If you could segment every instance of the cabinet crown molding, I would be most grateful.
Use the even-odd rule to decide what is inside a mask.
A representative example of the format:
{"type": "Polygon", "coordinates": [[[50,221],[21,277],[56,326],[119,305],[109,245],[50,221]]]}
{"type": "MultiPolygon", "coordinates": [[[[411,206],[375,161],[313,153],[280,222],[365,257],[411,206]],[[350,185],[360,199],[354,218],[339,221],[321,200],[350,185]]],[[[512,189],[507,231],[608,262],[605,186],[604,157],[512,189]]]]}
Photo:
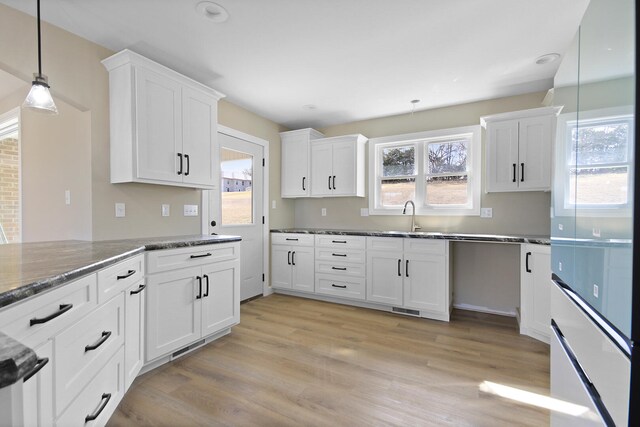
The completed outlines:
{"type": "Polygon", "coordinates": [[[517,119],[549,115],[553,115],[555,116],[559,115],[563,108],[563,106],[556,106],[552,107],[545,107],[523,110],[501,113],[480,117],[481,126],[486,129],[487,123],[497,121],[517,119]]]}

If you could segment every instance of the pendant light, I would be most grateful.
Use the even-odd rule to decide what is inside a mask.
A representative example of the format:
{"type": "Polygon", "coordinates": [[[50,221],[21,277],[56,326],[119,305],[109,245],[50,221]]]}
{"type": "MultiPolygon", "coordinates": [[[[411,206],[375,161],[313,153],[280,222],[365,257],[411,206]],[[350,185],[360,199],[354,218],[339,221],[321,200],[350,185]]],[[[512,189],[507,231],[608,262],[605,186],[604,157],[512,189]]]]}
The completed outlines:
{"type": "Polygon", "coordinates": [[[34,78],[32,82],[32,86],[22,106],[36,111],[51,114],[57,114],[58,111],[49,91],[48,78],[42,74],[41,57],[41,29],[40,6],[40,0],[37,0],[37,30],[38,52],[38,72],[33,74],[34,78]]]}

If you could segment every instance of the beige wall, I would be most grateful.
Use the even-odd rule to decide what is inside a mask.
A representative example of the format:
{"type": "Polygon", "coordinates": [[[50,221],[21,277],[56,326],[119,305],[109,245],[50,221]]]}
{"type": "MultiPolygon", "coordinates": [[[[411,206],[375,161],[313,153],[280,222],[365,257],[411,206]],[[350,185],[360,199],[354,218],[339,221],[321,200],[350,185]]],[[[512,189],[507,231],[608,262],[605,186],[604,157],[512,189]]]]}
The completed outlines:
{"type": "MultiPolygon", "coordinates": [[[[320,129],[326,136],[360,133],[370,138],[423,131],[479,124],[481,116],[504,112],[540,107],[546,92],[541,92],[423,111],[413,113],[362,121],[320,129]]],[[[515,234],[548,235],[550,224],[550,193],[538,192],[523,192],[521,193],[500,193],[482,194],[481,206],[493,208],[493,218],[489,219],[477,217],[447,217],[419,216],[417,222],[427,231],[515,234]]],[[[323,199],[297,199],[295,206],[295,227],[318,227],[322,228],[404,230],[410,227],[410,218],[401,216],[378,216],[360,217],[360,209],[368,206],[368,198],[327,198],[323,199]],[[327,216],[321,217],[321,208],[327,208],[327,216]]],[[[483,132],[483,170],[484,168],[484,130],[483,132]]],[[[485,187],[483,175],[483,191],[485,187]]]]}
{"type": "MultiPolygon", "coordinates": [[[[89,238],[99,240],[136,237],[195,234],[200,232],[200,217],[182,217],[182,204],[200,204],[201,191],[176,187],[142,184],[109,184],[109,113],[108,74],[100,61],[114,53],[106,49],[54,26],[44,23],[43,28],[43,70],[49,77],[53,95],[56,100],[63,100],[83,111],[90,117],[90,136],[85,144],[90,153],[92,226],[89,238]],[[117,202],[126,203],[126,218],[115,218],[113,205],[117,202]],[[161,217],[161,206],[165,202],[172,206],[170,217],[161,217]]],[[[0,68],[27,82],[31,80],[31,75],[37,68],[36,56],[35,21],[33,17],[0,4],[0,40],[11,40],[11,43],[0,43],[0,68]]],[[[276,199],[277,209],[271,211],[271,223],[278,227],[293,226],[293,202],[279,200],[279,166],[279,139],[276,135],[281,128],[276,124],[223,101],[220,106],[220,123],[268,140],[273,159],[271,199],[276,199]]]]}
{"type": "MultiPolygon", "coordinates": [[[[60,100],[56,100],[59,112],[57,116],[46,115],[26,110],[21,111],[20,133],[22,192],[22,242],[80,239],[91,239],[91,187],[90,116],[88,112],[82,112],[60,100]],[[71,205],[65,205],[65,190],[69,190],[71,195],[71,205]]],[[[24,100],[28,85],[0,100],[0,114],[19,106],[24,100]]]]}

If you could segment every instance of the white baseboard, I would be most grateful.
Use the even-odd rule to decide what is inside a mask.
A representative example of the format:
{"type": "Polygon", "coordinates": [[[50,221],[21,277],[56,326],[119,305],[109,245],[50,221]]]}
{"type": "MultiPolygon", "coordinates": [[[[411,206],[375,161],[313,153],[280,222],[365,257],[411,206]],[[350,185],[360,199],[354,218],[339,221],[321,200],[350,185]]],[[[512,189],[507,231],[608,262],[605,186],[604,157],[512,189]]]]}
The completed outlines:
{"type": "Polygon", "coordinates": [[[472,311],[485,313],[505,316],[512,317],[517,317],[516,311],[507,311],[497,310],[485,307],[472,305],[468,304],[463,304],[457,303],[459,304],[453,304],[453,307],[457,309],[472,311]]]}

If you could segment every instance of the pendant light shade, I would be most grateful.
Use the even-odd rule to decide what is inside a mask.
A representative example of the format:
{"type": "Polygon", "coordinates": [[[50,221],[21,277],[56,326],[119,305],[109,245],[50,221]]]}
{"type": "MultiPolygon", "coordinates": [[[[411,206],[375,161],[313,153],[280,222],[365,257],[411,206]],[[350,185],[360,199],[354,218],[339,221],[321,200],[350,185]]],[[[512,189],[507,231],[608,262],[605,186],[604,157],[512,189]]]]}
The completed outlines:
{"type": "Polygon", "coordinates": [[[48,78],[42,74],[41,57],[41,33],[40,4],[40,0],[37,0],[37,28],[38,50],[38,72],[34,74],[34,78],[31,89],[26,98],[22,106],[39,112],[43,112],[49,114],[57,114],[58,111],[49,91],[48,78]]]}

